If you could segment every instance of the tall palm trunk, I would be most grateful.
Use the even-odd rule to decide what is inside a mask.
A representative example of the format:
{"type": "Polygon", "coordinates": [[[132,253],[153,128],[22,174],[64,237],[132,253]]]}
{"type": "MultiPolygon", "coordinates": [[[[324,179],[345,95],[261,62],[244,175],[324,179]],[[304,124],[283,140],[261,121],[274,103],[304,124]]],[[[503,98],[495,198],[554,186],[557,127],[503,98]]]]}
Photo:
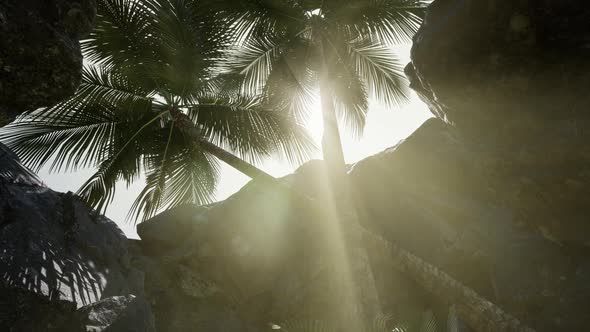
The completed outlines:
{"type": "Polygon", "coordinates": [[[337,119],[333,96],[331,91],[327,61],[324,50],[324,42],[320,39],[318,46],[321,64],[320,75],[320,93],[322,112],[323,127],[322,144],[322,149],[324,160],[328,167],[331,177],[336,179],[341,180],[345,173],[345,161],[337,119]]]}
{"type": "Polygon", "coordinates": [[[242,173],[247,176],[253,179],[261,179],[267,182],[276,182],[276,178],[264,171],[210,142],[203,138],[203,137],[188,116],[175,108],[171,108],[170,114],[174,120],[177,127],[193,144],[197,144],[201,148],[242,173]]]}
{"type": "Polygon", "coordinates": [[[257,167],[249,163],[218,146],[202,138],[198,141],[198,145],[206,151],[219,159],[242,173],[247,176],[253,179],[261,179],[267,182],[277,180],[276,178],[257,167]]]}
{"type": "MultiPolygon", "coordinates": [[[[342,303],[340,316],[344,317],[345,331],[366,330],[370,325],[372,319],[382,314],[381,306],[375,281],[368,254],[358,233],[343,231],[350,225],[359,225],[356,205],[352,198],[350,185],[346,173],[346,168],[341,140],[331,87],[330,75],[325,50],[325,42],[321,34],[318,41],[319,53],[321,61],[320,78],[320,94],[322,110],[323,128],[322,146],[324,159],[328,172],[328,197],[334,200],[333,208],[337,211],[326,211],[334,220],[324,220],[332,223],[336,229],[341,229],[343,236],[339,240],[343,242],[342,246],[334,245],[333,250],[343,250],[343,253],[336,253],[330,258],[333,260],[344,255],[347,266],[338,267],[344,271],[337,271],[349,275],[349,284],[342,286],[349,288],[349,298],[345,300],[352,303],[342,303]],[[352,324],[346,319],[355,320],[352,324]]],[[[335,234],[325,234],[327,238],[335,234]]]]}
{"type": "Polygon", "coordinates": [[[332,177],[337,177],[341,179],[345,173],[345,162],[335,109],[333,101],[333,97],[329,86],[329,82],[327,78],[327,73],[324,73],[320,83],[320,93],[322,112],[323,127],[322,142],[322,149],[324,161],[327,165],[332,177]]]}
{"type": "MultiPolygon", "coordinates": [[[[427,262],[365,229],[356,222],[343,225],[346,229],[345,233],[360,235],[364,244],[369,246],[372,256],[381,257],[412,279],[443,302],[456,305],[460,316],[473,328],[479,332],[494,332],[498,331],[513,332],[535,332],[494,304],[482,297],[474,291],[427,262]]],[[[325,213],[325,207],[307,195],[288,187],[269,174],[211,143],[204,140],[192,122],[185,114],[173,109],[170,112],[180,130],[191,140],[221,160],[253,179],[263,179],[280,190],[287,190],[301,200],[305,205],[321,214],[325,213]]],[[[361,280],[372,277],[372,273],[361,277],[361,280]]],[[[354,315],[346,312],[350,318],[354,319],[354,315]]]]}

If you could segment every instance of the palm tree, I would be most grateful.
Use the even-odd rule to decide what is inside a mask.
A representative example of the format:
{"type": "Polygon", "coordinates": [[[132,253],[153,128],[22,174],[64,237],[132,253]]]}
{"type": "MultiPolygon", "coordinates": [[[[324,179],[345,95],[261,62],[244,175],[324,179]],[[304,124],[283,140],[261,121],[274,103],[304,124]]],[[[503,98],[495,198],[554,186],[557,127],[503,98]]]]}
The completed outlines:
{"type": "Polygon", "coordinates": [[[234,37],[238,45],[231,53],[227,64],[229,69],[245,76],[243,89],[250,92],[263,93],[271,100],[278,101],[296,115],[303,115],[310,110],[314,90],[318,87],[321,101],[324,129],[322,144],[324,158],[334,176],[344,172],[344,160],[337,121],[338,114],[355,135],[362,135],[370,95],[389,106],[398,106],[408,100],[409,90],[403,72],[403,66],[392,50],[391,45],[409,41],[418,28],[425,4],[418,0],[353,0],[349,1],[319,0],[266,1],[262,0],[223,1],[211,0],[208,5],[215,9],[219,16],[234,27],[234,37]]]}
{"type": "MultiPolygon", "coordinates": [[[[315,91],[319,90],[324,130],[322,141],[322,149],[330,180],[331,194],[336,207],[322,218],[334,225],[358,222],[345,173],[345,164],[338,124],[338,115],[355,135],[360,136],[363,130],[370,96],[390,106],[398,106],[408,99],[409,89],[403,73],[403,66],[390,47],[394,43],[409,41],[418,28],[424,7],[420,0],[355,0],[347,1],[325,0],[256,0],[228,1],[211,0],[206,2],[215,10],[219,18],[232,27],[235,46],[229,53],[226,62],[227,72],[244,76],[241,91],[263,95],[270,101],[283,106],[287,112],[298,118],[303,118],[310,109],[315,91]]],[[[356,309],[355,296],[364,298],[360,316],[366,316],[379,308],[378,296],[375,291],[372,273],[364,261],[366,254],[353,234],[347,234],[348,238],[340,240],[346,245],[345,259],[341,258],[341,249],[334,245],[335,251],[329,260],[335,262],[344,260],[350,262],[354,289],[341,306],[341,318],[350,320],[349,329],[355,321],[365,326],[367,318],[351,317],[350,312],[356,309]]],[[[337,274],[348,273],[343,270],[337,274]]],[[[331,234],[325,234],[327,240],[331,234]]],[[[350,288],[343,284],[341,288],[350,288]]]]}
{"type": "Polygon", "coordinates": [[[216,74],[214,66],[227,44],[227,35],[215,16],[192,1],[174,0],[107,0],[99,2],[97,26],[90,38],[82,43],[83,52],[91,63],[84,68],[82,84],[73,97],[55,106],[30,113],[3,129],[0,138],[22,158],[23,162],[37,170],[52,160],[51,168],[57,172],[92,166],[98,169],[78,191],[79,195],[101,212],[113,199],[116,181],[123,180],[129,184],[137,179],[143,170],[146,175],[146,185],[132,206],[129,216],[148,218],[163,208],[170,208],[188,203],[204,204],[211,201],[218,176],[218,159],[251,177],[275,179],[250,163],[276,153],[295,163],[306,159],[314,146],[303,128],[293,118],[276,107],[272,107],[261,97],[238,93],[235,87],[236,76],[216,74]]]}
{"type": "MultiPolygon", "coordinates": [[[[412,0],[275,0],[251,0],[231,1],[209,0],[207,5],[215,9],[219,18],[233,27],[234,39],[237,45],[228,56],[227,72],[244,75],[241,91],[263,94],[266,99],[281,105],[298,119],[310,111],[314,91],[319,88],[324,128],[322,143],[324,158],[333,177],[333,185],[347,183],[343,176],[345,167],[337,120],[339,116],[354,135],[362,135],[370,95],[386,105],[398,106],[407,100],[409,92],[403,73],[403,66],[392,51],[392,45],[411,41],[411,37],[416,32],[428,1],[412,0]]],[[[399,247],[379,238],[353,221],[344,227],[352,229],[352,233],[362,234],[363,242],[371,247],[371,252],[380,252],[391,263],[445,302],[456,303],[461,315],[471,326],[483,331],[533,331],[513,317],[434,266],[399,247]]],[[[310,201],[310,206],[322,210],[316,203],[310,201]]],[[[350,203],[346,197],[340,203],[346,205],[350,203]]],[[[346,196],[347,188],[339,193],[346,196]]]]}

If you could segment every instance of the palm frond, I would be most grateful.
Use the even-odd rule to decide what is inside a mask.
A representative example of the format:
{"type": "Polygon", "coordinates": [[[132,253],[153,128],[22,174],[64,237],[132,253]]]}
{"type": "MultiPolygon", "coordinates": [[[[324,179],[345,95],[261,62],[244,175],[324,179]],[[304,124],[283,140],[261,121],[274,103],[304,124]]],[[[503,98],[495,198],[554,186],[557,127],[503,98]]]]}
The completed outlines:
{"type": "Polygon", "coordinates": [[[244,80],[244,76],[237,73],[221,73],[207,79],[204,83],[200,89],[192,94],[195,98],[199,98],[199,96],[217,96],[221,98],[230,98],[236,95],[240,94],[242,86],[244,80]]]}
{"type": "Polygon", "coordinates": [[[218,13],[220,18],[227,22],[234,40],[239,42],[257,38],[268,33],[287,33],[301,30],[305,22],[305,10],[295,1],[244,0],[227,2],[228,1],[204,0],[203,5],[218,13]]]}
{"type": "Polygon", "coordinates": [[[121,180],[124,176],[130,181],[136,177],[140,171],[140,167],[141,155],[137,153],[131,153],[131,151],[126,151],[127,153],[123,154],[113,153],[99,164],[96,172],[78,189],[77,194],[82,200],[101,213],[104,213],[107,207],[112,201],[114,197],[117,182],[121,180]]]}
{"type": "Polygon", "coordinates": [[[174,151],[169,151],[170,156],[162,156],[161,152],[147,157],[146,167],[149,167],[146,179],[146,185],[134,202],[126,218],[134,220],[145,220],[151,217],[161,210],[180,206],[186,204],[206,204],[212,201],[219,173],[217,161],[212,157],[192,147],[181,148],[174,151]]]}
{"type": "Polygon", "coordinates": [[[368,109],[368,100],[367,89],[363,80],[366,78],[361,76],[356,67],[352,65],[348,50],[348,44],[345,38],[342,36],[332,34],[331,36],[325,36],[324,43],[324,55],[327,72],[323,79],[327,80],[324,84],[331,93],[339,120],[346,126],[355,138],[362,136],[366,120],[366,116],[368,109]]]}
{"type": "Polygon", "coordinates": [[[347,29],[358,36],[365,36],[381,43],[392,45],[398,44],[409,43],[419,27],[426,8],[424,1],[416,0],[354,0],[345,2],[332,0],[333,1],[326,1],[326,19],[332,23],[347,29]]]}
{"type": "Polygon", "coordinates": [[[115,65],[119,67],[134,66],[153,53],[154,43],[151,32],[153,21],[153,11],[146,5],[147,1],[121,0],[103,0],[97,2],[97,18],[94,29],[86,40],[81,41],[82,51],[89,62],[109,67],[115,65]]]}
{"type": "Polygon", "coordinates": [[[293,116],[299,121],[306,119],[313,103],[315,98],[314,91],[317,85],[317,76],[315,72],[308,67],[312,57],[312,47],[306,38],[298,38],[292,41],[288,48],[275,62],[272,71],[268,77],[265,88],[265,96],[271,104],[293,116]]]}
{"type": "MultiPolygon", "coordinates": [[[[333,99],[338,118],[343,124],[349,130],[353,137],[358,138],[362,136],[366,122],[366,117],[368,110],[368,95],[364,84],[353,68],[348,67],[346,70],[340,70],[332,73],[330,79],[333,99]]],[[[346,67],[343,63],[340,68],[346,67]]]]}
{"type": "Polygon", "coordinates": [[[369,94],[375,97],[379,101],[391,106],[399,106],[408,101],[410,94],[409,85],[403,73],[404,66],[391,49],[384,45],[367,40],[360,40],[355,42],[349,43],[349,56],[355,71],[361,77],[368,88],[369,94]]]}
{"type": "Polygon", "coordinates": [[[281,52],[286,42],[276,36],[266,35],[259,38],[249,40],[245,42],[233,49],[228,53],[228,58],[224,67],[228,68],[228,72],[240,74],[244,77],[242,92],[252,94],[261,94],[275,63],[280,57],[281,52]]]}
{"type": "Polygon", "coordinates": [[[95,165],[106,156],[102,147],[108,146],[114,137],[116,131],[120,131],[122,123],[131,123],[142,120],[146,113],[151,110],[151,97],[153,93],[133,84],[115,70],[96,66],[86,66],[83,72],[83,80],[80,87],[72,97],[50,108],[36,111],[25,115],[10,125],[4,128],[0,136],[20,156],[24,163],[37,171],[53,158],[50,171],[70,171],[95,165]]]}
{"type": "Polygon", "coordinates": [[[95,148],[108,144],[113,134],[117,121],[112,109],[98,106],[86,108],[83,113],[80,109],[72,109],[66,113],[45,113],[42,118],[34,113],[21,118],[0,130],[0,139],[20,157],[24,164],[37,171],[49,162],[53,158],[52,170],[75,170],[80,167],[90,166],[102,157],[99,149],[95,148]]]}
{"type": "Polygon", "coordinates": [[[81,84],[73,98],[81,103],[105,103],[113,106],[140,101],[149,101],[155,92],[131,81],[121,73],[114,69],[95,65],[88,65],[83,68],[81,84]]]}
{"type": "Polygon", "coordinates": [[[227,147],[242,157],[254,162],[260,162],[263,158],[275,153],[280,157],[284,156],[290,163],[299,164],[307,160],[315,149],[315,145],[305,129],[292,117],[285,113],[271,109],[258,97],[238,95],[229,98],[219,98],[215,96],[202,96],[189,106],[189,114],[193,120],[201,129],[205,138],[217,145],[227,147]]]}
{"type": "Polygon", "coordinates": [[[107,144],[103,145],[101,150],[104,156],[98,166],[98,170],[79,188],[77,193],[80,197],[94,208],[102,212],[112,200],[114,196],[116,182],[120,180],[125,180],[128,184],[136,179],[140,170],[140,164],[144,151],[148,146],[144,143],[152,137],[154,131],[158,130],[160,124],[157,121],[161,119],[167,112],[163,112],[148,120],[146,114],[142,114],[142,118],[137,121],[129,122],[121,122],[118,126],[117,130],[107,144]]]}
{"type": "Polygon", "coordinates": [[[14,152],[7,148],[4,144],[0,143],[0,181],[4,181],[18,183],[24,183],[38,185],[42,185],[42,182],[35,173],[23,165],[21,163],[18,157],[14,152]]]}
{"type": "Polygon", "coordinates": [[[66,100],[41,112],[37,112],[35,119],[40,120],[48,114],[54,119],[59,118],[62,114],[70,112],[73,109],[83,109],[87,107],[108,107],[122,109],[138,113],[147,111],[151,108],[154,91],[147,89],[131,81],[115,69],[92,65],[88,65],[83,68],[82,82],[75,94],[66,100]]]}
{"type": "Polygon", "coordinates": [[[150,73],[160,86],[177,95],[183,95],[200,88],[204,80],[211,76],[210,72],[226,47],[230,37],[222,21],[208,9],[203,6],[199,1],[182,0],[164,1],[151,1],[159,3],[153,6],[155,19],[152,30],[157,38],[157,46],[154,50],[158,60],[155,64],[150,67],[150,73]]]}

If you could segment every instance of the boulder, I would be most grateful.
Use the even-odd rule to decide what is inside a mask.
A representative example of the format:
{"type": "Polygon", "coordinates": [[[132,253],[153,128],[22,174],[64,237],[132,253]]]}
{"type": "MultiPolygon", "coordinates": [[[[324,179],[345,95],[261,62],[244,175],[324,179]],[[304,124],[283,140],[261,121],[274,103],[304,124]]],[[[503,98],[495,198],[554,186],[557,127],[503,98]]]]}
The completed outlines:
{"type": "MultiPolygon", "coordinates": [[[[584,311],[590,304],[589,274],[590,258],[580,247],[561,244],[517,221],[520,206],[496,199],[506,193],[493,188],[507,188],[503,183],[512,179],[485,174],[487,153],[464,142],[464,136],[453,127],[437,119],[431,119],[408,138],[394,147],[352,165],[349,174],[362,223],[366,227],[442,269],[539,331],[582,330],[590,321],[584,311]]],[[[188,206],[166,212],[138,226],[141,251],[161,269],[158,273],[146,271],[146,280],[157,279],[161,289],[147,288],[147,296],[155,303],[171,294],[179,298],[209,298],[231,305],[240,318],[258,326],[294,320],[310,321],[330,317],[334,294],[343,290],[332,289],[329,265],[325,260],[321,220],[292,194],[254,181],[225,201],[204,207],[188,206]]],[[[449,303],[435,299],[377,255],[369,255],[368,262],[372,267],[384,313],[399,317],[432,309],[444,313],[449,303]]],[[[282,179],[296,191],[308,193],[328,209],[331,197],[325,195],[326,177],[322,163],[317,161],[302,166],[297,172],[282,179]]],[[[155,309],[156,320],[165,316],[155,309]]],[[[175,303],[180,313],[183,306],[175,303]]]]}
{"type": "Polygon", "coordinates": [[[590,100],[586,91],[590,82],[590,9],[584,0],[550,1],[523,0],[519,1],[437,0],[430,6],[424,23],[415,37],[411,53],[412,62],[405,68],[412,86],[438,117],[453,125],[462,136],[461,140],[475,151],[481,151],[482,177],[491,192],[495,192],[497,204],[508,204],[515,209],[514,221],[528,226],[559,244],[581,247],[589,247],[590,231],[587,202],[590,198],[590,161],[589,132],[585,129],[590,123],[590,100]]]}
{"type": "Polygon", "coordinates": [[[18,159],[4,147],[0,146],[0,202],[0,286],[2,290],[0,294],[0,317],[6,316],[10,319],[1,323],[9,322],[10,331],[78,331],[74,325],[66,328],[64,324],[72,322],[77,307],[89,305],[107,297],[133,295],[140,297],[144,294],[143,273],[131,267],[127,239],[115,223],[91,210],[74,195],[55,192],[45,186],[34,174],[19,163],[18,159]]]}
{"type": "MultiPolygon", "coordinates": [[[[232,294],[224,292],[220,287],[201,270],[194,269],[185,260],[176,255],[183,255],[182,249],[173,250],[172,252],[165,249],[160,250],[157,246],[149,246],[143,241],[137,241],[131,246],[132,260],[132,265],[145,272],[145,292],[154,314],[156,328],[158,332],[192,331],[225,332],[223,331],[252,332],[259,331],[248,321],[239,317],[236,312],[232,294]],[[151,251],[147,247],[158,250],[151,251]]],[[[201,267],[206,270],[205,266],[201,267]]]]}
{"type": "Polygon", "coordinates": [[[0,126],[7,124],[22,112],[50,106],[64,99],[75,91],[81,80],[82,57],[78,40],[91,30],[96,11],[96,4],[94,0],[3,0],[0,4],[0,126]]]}
{"type": "Polygon", "coordinates": [[[149,304],[142,298],[131,295],[125,296],[117,296],[109,297],[81,308],[77,312],[80,322],[83,327],[83,331],[88,332],[155,332],[155,327],[149,304]]]}

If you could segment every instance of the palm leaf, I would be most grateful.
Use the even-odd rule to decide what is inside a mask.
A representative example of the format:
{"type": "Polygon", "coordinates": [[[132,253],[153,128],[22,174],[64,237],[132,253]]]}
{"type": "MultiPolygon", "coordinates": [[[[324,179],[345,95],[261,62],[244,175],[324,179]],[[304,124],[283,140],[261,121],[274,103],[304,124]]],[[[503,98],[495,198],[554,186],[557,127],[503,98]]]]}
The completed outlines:
{"type": "Polygon", "coordinates": [[[86,40],[81,41],[82,50],[87,61],[109,67],[115,65],[119,67],[134,66],[153,53],[154,43],[150,35],[153,22],[153,11],[146,5],[148,1],[120,0],[103,0],[97,2],[97,18],[94,29],[86,40]]]}
{"type": "Polygon", "coordinates": [[[77,194],[82,200],[101,213],[105,212],[106,208],[112,201],[114,197],[117,182],[123,178],[124,173],[130,182],[137,176],[140,170],[140,154],[128,152],[122,155],[114,153],[100,163],[96,172],[78,189],[77,194]]]}
{"type": "Polygon", "coordinates": [[[198,2],[186,0],[176,0],[172,1],[152,1],[157,3],[153,8],[155,19],[152,32],[157,38],[157,46],[154,51],[158,60],[152,63],[149,71],[153,78],[160,86],[177,95],[183,95],[201,88],[204,79],[211,76],[210,72],[228,44],[229,34],[224,29],[224,24],[209,10],[205,8],[198,2]]]}
{"type": "Polygon", "coordinates": [[[107,144],[113,133],[114,127],[117,121],[111,109],[103,107],[87,107],[83,113],[80,109],[71,109],[68,113],[46,112],[41,119],[34,113],[23,117],[0,130],[0,139],[18,154],[24,164],[37,171],[45,165],[54,157],[52,169],[57,171],[68,170],[75,170],[79,167],[91,166],[96,160],[101,158],[100,149],[95,148],[107,144]]]}
{"type": "MultiPolygon", "coordinates": [[[[215,159],[197,149],[191,147],[177,149],[176,152],[170,151],[170,156],[163,156],[158,153],[147,157],[146,167],[147,169],[146,185],[134,202],[127,217],[138,221],[140,217],[144,220],[151,217],[161,210],[172,208],[186,204],[206,204],[211,202],[214,193],[219,172],[218,165],[215,159]]],[[[181,147],[172,143],[171,147],[181,147]]]]}
{"type": "Polygon", "coordinates": [[[302,126],[292,117],[285,113],[267,108],[260,98],[240,95],[229,98],[218,98],[214,96],[201,96],[190,105],[189,114],[195,123],[199,125],[205,138],[217,145],[227,147],[242,157],[254,162],[260,162],[262,158],[274,154],[285,157],[290,163],[297,164],[307,160],[315,149],[313,141],[302,126]]]}
{"type": "Polygon", "coordinates": [[[203,5],[218,13],[220,17],[227,22],[233,36],[234,40],[239,42],[257,38],[268,33],[287,33],[295,31],[300,31],[305,23],[305,10],[295,1],[250,0],[230,1],[204,0],[203,5]]]}
{"type": "Polygon", "coordinates": [[[0,142],[0,181],[3,181],[19,183],[25,183],[38,185],[42,185],[41,181],[34,172],[22,165],[17,155],[0,142]]]}
{"type": "Polygon", "coordinates": [[[116,182],[120,180],[125,180],[128,184],[136,180],[140,170],[140,162],[145,150],[150,147],[145,145],[145,141],[153,137],[153,132],[158,129],[160,124],[156,122],[162,118],[167,112],[162,112],[148,121],[145,116],[149,114],[141,114],[144,116],[137,121],[131,122],[123,122],[118,125],[118,129],[107,144],[101,149],[105,156],[99,164],[97,172],[90,177],[79,189],[77,193],[80,197],[94,208],[102,212],[112,200],[114,196],[116,182]]]}
{"type": "Polygon", "coordinates": [[[286,42],[278,37],[271,35],[266,35],[259,38],[248,40],[230,51],[225,66],[229,72],[240,74],[244,77],[243,86],[243,92],[253,94],[260,94],[273,68],[274,63],[278,60],[286,42]]]}
{"type": "Polygon", "coordinates": [[[149,101],[155,93],[152,89],[146,89],[140,85],[130,80],[119,72],[114,69],[93,65],[86,65],[83,70],[82,82],[74,97],[77,101],[88,103],[97,103],[95,102],[105,103],[114,106],[142,101],[149,101]]]}
{"type": "Polygon", "coordinates": [[[392,50],[388,47],[378,43],[365,39],[349,43],[349,55],[351,63],[356,73],[361,77],[368,88],[368,92],[378,100],[388,105],[399,107],[409,99],[410,95],[409,85],[403,73],[403,65],[392,50]]]}
{"type": "Polygon", "coordinates": [[[265,89],[265,96],[268,100],[268,102],[287,112],[299,121],[303,121],[307,116],[315,99],[314,90],[317,85],[317,75],[309,67],[309,63],[312,59],[313,49],[306,38],[296,38],[290,44],[288,49],[274,62],[272,71],[268,77],[265,89]]]}
{"type": "Polygon", "coordinates": [[[364,36],[375,40],[378,42],[391,45],[409,43],[419,27],[426,7],[425,2],[418,0],[354,0],[345,2],[332,0],[324,3],[327,21],[347,29],[358,36],[364,36]]]}
{"type": "Polygon", "coordinates": [[[345,39],[338,35],[333,34],[324,38],[324,47],[325,64],[327,68],[327,76],[323,79],[327,79],[326,87],[329,88],[331,93],[339,120],[347,127],[354,137],[360,137],[363,132],[366,120],[366,114],[368,110],[368,97],[367,90],[364,83],[361,78],[361,73],[357,72],[356,67],[350,64],[351,60],[348,55],[348,44],[345,39]]]}

